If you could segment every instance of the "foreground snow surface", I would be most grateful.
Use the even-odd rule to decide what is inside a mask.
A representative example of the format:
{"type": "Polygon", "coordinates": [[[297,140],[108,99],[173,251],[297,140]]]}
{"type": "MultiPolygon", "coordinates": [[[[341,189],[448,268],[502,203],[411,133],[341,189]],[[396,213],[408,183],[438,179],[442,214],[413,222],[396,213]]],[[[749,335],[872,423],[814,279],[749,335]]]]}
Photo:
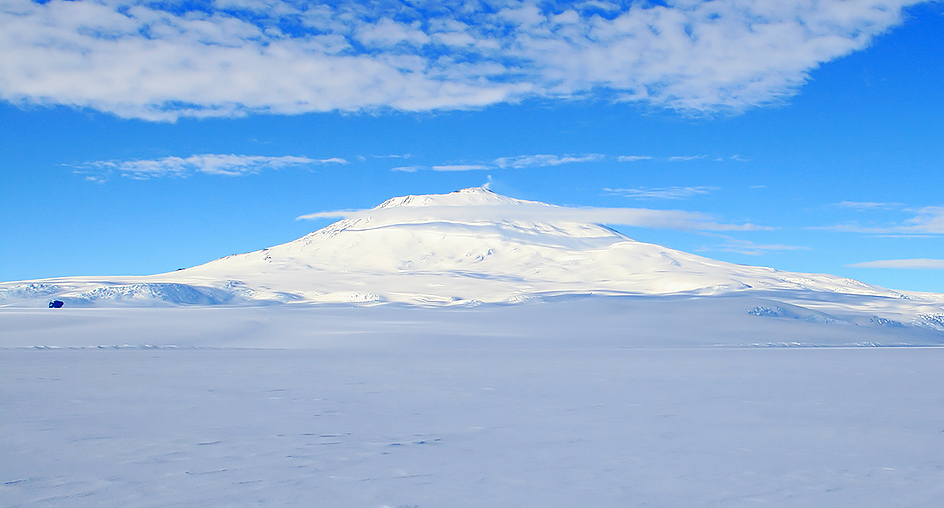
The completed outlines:
{"type": "Polygon", "coordinates": [[[746,314],[718,315],[725,300],[587,299],[545,304],[451,309],[316,307],[121,309],[0,309],[0,507],[116,506],[542,507],[711,506],[857,507],[940,506],[944,500],[944,352],[941,332],[899,327],[863,327],[746,314]],[[850,344],[901,344],[907,347],[835,347],[850,344]]]}

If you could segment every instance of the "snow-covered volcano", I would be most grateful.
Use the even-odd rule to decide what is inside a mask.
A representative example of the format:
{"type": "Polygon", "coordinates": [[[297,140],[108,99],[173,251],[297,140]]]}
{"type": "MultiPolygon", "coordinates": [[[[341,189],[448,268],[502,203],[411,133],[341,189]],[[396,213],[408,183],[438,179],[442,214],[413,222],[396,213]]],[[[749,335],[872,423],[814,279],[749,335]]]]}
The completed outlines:
{"type": "Polygon", "coordinates": [[[484,188],[473,188],[442,195],[407,196],[390,199],[377,207],[331,225],[292,242],[254,252],[224,258],[170,276],[189,281],[237,281],[263,298],[287,298],[312,301],[391,301],[417,303],[512,302],[547,294],[662,294],[685,293],[713,294],[754,289],[792,289],[877,295],[897,297],[901,294],[840,277],[779,272],[771,269],[730,264],[631,239],[607,227],[569,220],[563,208],[501,196],[484,188]]]}
{"type": "Polygon", "coordinates": [[[509,198],[480,187],[445,194],[397,197],[293,241],[254,252],[229,256],[190,269],[144,277],[70,278],[0,284],[0,297],[20,301],[29,297],[65,299],[69,304],[163,302],[196,304],[229,303],[266,303],[395,302],[426,305],[445,305],[514,302],[554,295],[708,295],[782,292],[821,295],[815,299],[830,300],[829,295],[859,295],[897,300],[912,298],[940,306],[941,296],[908,294],[829,275],[800,274],[722,262],[631,239],[605,226],[574,220],[574,209],[509,198]]]}

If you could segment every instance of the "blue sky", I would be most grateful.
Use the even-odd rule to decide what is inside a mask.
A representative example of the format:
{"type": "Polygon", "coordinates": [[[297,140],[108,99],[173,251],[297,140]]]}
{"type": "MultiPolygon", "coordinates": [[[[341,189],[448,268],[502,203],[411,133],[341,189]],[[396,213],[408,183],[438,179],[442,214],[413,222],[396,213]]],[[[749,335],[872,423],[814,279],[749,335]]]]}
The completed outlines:
{"type": "Polygon", "coordinates": [[[697,218],[687,223],[625,220],[612,226],[633,238],[728,261],[795,271],[833,273],[896,289],[944,292],[944,6],[941,2],[827,1],[533,2],[529,1],[320,3],[249,0],[186,2],[0,0],[0,214],[0,281],[72,275],[152,274],[289,241],[329,223],[330,219],[297,220],[309,213],[372,207],[391,196],[446,192],[487,183],[493,191],[514,197],[576,207],[645,209],[697,218]]]}

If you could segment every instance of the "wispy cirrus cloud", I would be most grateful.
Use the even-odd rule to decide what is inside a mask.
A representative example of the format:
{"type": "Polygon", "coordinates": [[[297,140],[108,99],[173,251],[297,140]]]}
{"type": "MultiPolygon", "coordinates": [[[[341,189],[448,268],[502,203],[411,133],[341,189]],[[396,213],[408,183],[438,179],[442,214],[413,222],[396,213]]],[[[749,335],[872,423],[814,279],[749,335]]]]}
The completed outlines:
{"type": "Polygon", "coordinates": [[[473,206],[428,206],[377,208],[361,210],[342,210],[319,212],[299,216],[296,220],[308,220],[328,218],[339,218],[352,219],[369,217],[374,225],[381,223],[405,223],[429,221],[462,221],[466,222],[493,221],[570,222],[621,225],[648,228],[699,231],[755,231],[769,228],[752,224],[734,224],[719,222],[717,218],[709,214],[687,211],[638,208],[566,207],[526,201],[521,201],[515,204],[484,204],[473,206]]]}
{"type": "Polygon", "coordinates": [[[602,154],[590,154],[577,156],[571,155],[552,155],[541,154],[537,155],[525,155],[513,157],[505,157],[497,159],[492,163],[499,168],[516,168],[539,167],[556,166],[564,164],[601,161],[607,157],[602,154]]]}
{"type": "MultiPolygon", "coordinates": [[[[646,155],[634,155],[614,156],[597,153],[587,154],[536,154],[501,157],[488,162],[464,162],[427,166],[415,165],[393,167],[391,171],[415,171],[429,169],[436,171],[466,171],[508,169],[518,169],[542,167],[552,167],[566,164],[599,162],[604,161],[632,162],[643,161],[672,162],[689,161],[706,159],[707,155],[689,156],[657,157],[646,155]]],[[[725,161],[729,160],[740,161],[746,160],[736,155],[728,157],[715,157],[713,161],[725,161]]],[[[631,194],[632,189],[608,189],[615,193],[623,191],[631,194]]],[[[698,189],[713,189],[707,186],[698,189]]]]}
{"type": "Polygon", "coordinates": [[[811,229],[816,229],[884,235],[905,235],[909,236],[932,235],[944,235],[944,206],[928,206],[917,210],[917,215],[902,222],[875,226],[863,225],[855,223],[843,224],[811,229]]]}
{"type": "Polygon", "coordinates": [[[572,155],[558,155],[538,154],[536,155],[524,155],[512,157],[501,157],[489,162],[481,163],[466,163],[444,164],[429,166],[404,166],[392,168],[393,171],[403,171],[414,172],[420,170],[429,169],[442,172],[473,171],[504,169],[521,169],[525,168],[558,166],[564,164],[594,162],[606,159],[606,155],[600,154],[572,155]]]}
{"type": "Polygon", "coordinates": [[[902,21],[904,8],[924,0],[803,0],[771,2],[733,0],[644,2],[597,1],[568,3],[521,0],[356,2],[352,0],[310,3],[287,0],[223,0],[191,3],[120,0],[33,1],[3,0],[0,17],[0,98],[13,103],[80,106],[127,117],[170,122],[181,117],[237,116],[252,112],[274,114],[395,109],[405,111],[471,108],[538,97],[555,99],[601,97],[687,111],[738,110],[777,102],[793,94],[819,65],[864,48],[876,37],[902,21]]]}
{"type": "Polygon", "coordinates": [[[834,207],[864,211],[890,209],[903,207],[904,205],[900,203],[870,202],[864,202],[844,201],[833,204],[834,207]]]}
{"type": "Polygon", "coordinates": [[[704,155],[691,155],[687,156],[674,156],[668,157],[667,161],[674,162],[680,162],[696,160],[704,159],[708,156],[704,155]]]}
{"type": "Polygon", "coordinates": [[[652,188],[619,188],[615,189],[605,188],[604,191],[610,194],[639,199],[671,199],[676,200],[685,199],[701,195],[705,195],[718,190],[720,188],[708,186],[686,187],[672,186],[674,187],[652,188]]]}
{"type": "Polygon", "coordinates": [[[436,171],[448,172],[453,171],[467,171],[484,170],[493,169],[493,166],[474,164],[457,164],[453,165],[442,165],[432,166],[431,170],[436,171]]]}
{"type": "Polygon", "coordinates": [[[756,256],[766,254],[773,252],[788,251],[809,250],[810,247],[781,244],[759,244],[749,240],[737,239],[723,235],[715,235],[724,239],[722,244],[712,247],[703,249],[706,250],[732,252],[748,255],[756,256]]]}
{"type": "MultiPolygon", "coordinates": [[[[184,157],[171,156],[157,159],[150,159],[118,161],[97,161],[84,164],[76,168],[81,172],[95,171],[102,172],[116,172],[124,176],[142,179],[167,176],[182,177],[197,173],[216,175],[232,176],[256,173],[265,169],[280,169],[293,166],[336,164],[348,164],[346,160],[339,158],[313,159],[305,157],[291,156],[255,156],[228,154],[203,154],[184,157]]],[[[94,180],[100,179],[100,175],[94,175],[90,178],[94,180]]]]}
{"type": "Polygon", "coordinates": [[[369,157],[377,159],[408,159],[412,157],[412,154],[407,153],[405,154],[397,154],[377,155],[373,155],[369,157]]]}
{"type": "MultiPolygon", "coordinates": [[[[657,157],[646,155],[633,155],[617,156],[616,161],[621,162],[655,161],[662,162],[685,162],[710,159],[708,154],[700,155],[684,155],[661,157],[657,157]]],[[[748,159],[736,154],[729,156],[711,156],[710,160],[714,162],[723,162],[728,161],[747,162],[748,159]]]]}
{"type": "Polygon", "coordinates": [[[916,259],[908,259],[880,260],[850,264],[845,266],[856,268],[880,268],[903,269],[937,269],[944,270],[944,259],[933,259],[920,258],[916,259]]]}

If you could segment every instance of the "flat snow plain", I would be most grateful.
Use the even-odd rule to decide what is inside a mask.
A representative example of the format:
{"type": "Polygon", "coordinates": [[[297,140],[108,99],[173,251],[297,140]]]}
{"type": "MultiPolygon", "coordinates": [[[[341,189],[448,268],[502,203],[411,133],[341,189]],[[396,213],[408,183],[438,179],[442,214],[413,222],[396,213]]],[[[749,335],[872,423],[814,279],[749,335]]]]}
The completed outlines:
{"type": "Polygon", "coordinates": [[[507,507],[637,506],[920,507],[944,505],[944,332],[905,327],[874,327],[748,315],[757,298],[588,297],[466,308],[314,306],[38,309],[0,309],[0,507],[124,506],[507,507]]]}

